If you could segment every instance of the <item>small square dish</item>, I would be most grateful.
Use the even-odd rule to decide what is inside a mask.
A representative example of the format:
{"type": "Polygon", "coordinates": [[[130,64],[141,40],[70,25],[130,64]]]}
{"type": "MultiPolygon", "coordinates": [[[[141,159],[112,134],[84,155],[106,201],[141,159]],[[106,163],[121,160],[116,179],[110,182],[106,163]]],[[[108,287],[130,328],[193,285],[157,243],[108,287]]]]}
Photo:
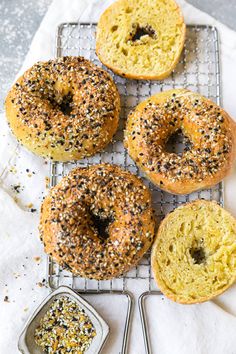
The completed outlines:
{"type": "Polygon", "coordinates": [[[21,353],[26,354],[46,354],[40,346],[36,344],[35,338],[35,331],[40,325],[40,321],[45,315],[51,307],[55,300],[65,297],[74,302],[78,305],[78,309],[82,309],[91,321],[94,328],[96,332],[96,334],[92,339],[91,343],[87,350],[83,353],[88,354],[96,354],[100,353],[103,346],[107,338],[109,332],[109,328],[105,321],[101,317],[92,306],[85,301],[77,292],[66,286],[61,286],[44,299],[44,300],[35,311],[27,322],[20,336],[18,343],[18,348],[21,353]]]}

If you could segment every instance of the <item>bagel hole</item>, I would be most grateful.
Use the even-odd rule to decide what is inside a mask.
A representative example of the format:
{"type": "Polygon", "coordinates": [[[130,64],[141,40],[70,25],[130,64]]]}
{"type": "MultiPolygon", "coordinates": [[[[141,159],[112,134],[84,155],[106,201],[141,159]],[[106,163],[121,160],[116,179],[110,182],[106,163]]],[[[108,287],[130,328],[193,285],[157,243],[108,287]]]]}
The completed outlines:
{"type": "Polygon", "coordinates": [[[104,240],[104,241],[109,238],[109,229],[108,231],[109,226],[114,220],[112,217],[104,218],[98,215],[91,212],[90,214],[91,220],[95,229],[96,229],[98,233],[98,237],[102,240],[104,240]]]}
{"type": "Polygon", "coordinates": [[[68,95],[63,96],[62,100],[59,105],[59,109],[61,110],[64,115],[70,115],[71,112],[73,108],[72,105],[73,101],[73,97],[71,93],[66,94],[68,95]]]}
{"type": "Polygon", "coordinates": [[[206,259],[206,255],[204,249],[202,247],[198,247],[196,248],[191,248],[190,250],[190,254],[193,259],[194,263],[195,264],[200,264],[204,263],[206,259]]]}
{"type": "Polygon", "coordinates": [[[135,42],[139,40],[144,36],[148,36],[155,39],[156,37],[156,33],[154,29],[149,25],[144,26],[140,26],[139,24],[137,25],[133,25],[134,30],[132,34],[131,32],[131,38],[130,38],[132,42],[135,42]]]}
{"type": "Polygon", "coordinates": [[[191,149],[192,148],[192,144],[189,138],[183,134],[182,130],[179,130],[170,136],[166,144],[165,149],[168,153],[174,153],[181,156],[185,152],[191,149]]]}
{"type": "Polygon", "coordinates": [[[63,96],[60,100],[61,101],[57,100],[55,96],[49,97],[47,97],[48,100],[53,107],[58,109],[65,115],[70,115],[73,109],[73,97],[71,93],[67,93],[69,94],[63,96]]]}
{"type": "Polygon", "coordinates": [[[62,113],[66,115],[70,115],[72,111],[73,107],[73,97],[71,93],[66,94],[68,95],[64,95],[60,101],[59,103],[56,99],[50,98],[49,99],[50,102],[53,107],[57,107],[62,113]]]}

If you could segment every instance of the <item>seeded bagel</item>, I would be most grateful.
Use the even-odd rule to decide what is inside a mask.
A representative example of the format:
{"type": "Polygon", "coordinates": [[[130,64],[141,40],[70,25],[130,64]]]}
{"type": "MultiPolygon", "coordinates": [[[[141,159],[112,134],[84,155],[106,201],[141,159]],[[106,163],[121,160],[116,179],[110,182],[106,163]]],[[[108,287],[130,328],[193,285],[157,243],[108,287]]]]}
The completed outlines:
{"type": "Polygon", "coordinates": [[[188,304],[206,301],[220,294],[230,287],[235,282],[236,276],[236,220],[227,211],[222,208],[215,202],[200,200],[181,206],[165,217],[160,226],[152,248],[151,261],[154,276],[161,291],[168,297],[176,302],[188,304]]]}
{"type": "Polygon", "coordinates": [[[19,78],[10,91],[6,99],[6,114],[11,128],[17,139],[31,151],[43,157],[58,161],[65,161],[81,159],[93,155],[104,148],[111,140],[118,127],[120,100],[117,89],[109,74],[82,57],[61,57],[54,60],[36,63],[19,78]]]}
{"type": "Polygon", "coordinates": [[[153,240],[154,234],[154,223],[150,192],[139,178],[127,171],[123,170],[115,165],[101,164],[83,168],[77,168],[71,171],[56,187],[52,188],[42,205],[40,227],[40,235],[45,247],[45,251],[53,257],[61,266],[65,267],[75,274],[84,277],[100,280],[113,278],[122,275],[137,263],[149,248],[153,240]]]}
{"type": "Polygon", "coordinates": [[[186,30],[182,14],[178,6],[174,0],[154,0],[150,1],[140,0],[118,0],[105,10],[101,16],[97,25],[96,44],[96,52],[102,63],[118,74],[128,78],[141,79],[162,79],[168,76],[173,70],[177,64],[183,48],[186,30]]]}
{"type": "Polygon", "coordinates": [[[236,154],[236,124],[223,109],[208,99],[196,93],[182,89],[177,89],[159,93],[142,102],[129,114],[127,122],[124,143],[131,157],[151,181],[165,191],[176,194],[187,194],[197,190],[213,186],[223,179],[231,171],[236,154]],[[180,130],[189,141],[182,154],[168,152],[166,145],[169,139],[180,130]]]}

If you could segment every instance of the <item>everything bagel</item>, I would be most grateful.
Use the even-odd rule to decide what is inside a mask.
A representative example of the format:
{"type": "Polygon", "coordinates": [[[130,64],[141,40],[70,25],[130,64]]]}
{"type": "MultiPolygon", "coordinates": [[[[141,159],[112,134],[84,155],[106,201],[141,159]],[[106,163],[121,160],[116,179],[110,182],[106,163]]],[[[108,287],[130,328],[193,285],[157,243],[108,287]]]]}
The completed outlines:
{"type": "Polygon", "coordinates": [[[130,114],[128,118],[125,135],[125,144],[129,154],[132,158],[151,181],[165,191],[176,194],[187,194],[200,189],[211,187],[223,179],[231,170],[236,153],[235,124],[224,110],[208,99],[190,91],[182,89],[177,89],[156,94],[138,105],[130,114]],[[170,137],[179,130],[190,140],[190,147],[180,155],[168,152],[166,148],[166,144],[170,137]]]}
{"type": "Polygon", "coordinates": [[[65,177],[61,181],[56,187],[52,188],[43,203],[41,211],[40,232],[41,238],[44,243],[46,253],[50,254],[59,264],[65,267],[75,274],[85,277],[99,280],[108,279],[122,275],[138,262],[151,245],[154,235],[154,222],[151,204],[151,197],[148,189],[139,178],[115,165],[100,164],[84,168],[76,168],[65,177]]]}
{"type": "Polygon", "coordinates": [[[120,109],[120,99],[116,86],[108,73],[82,57],[61,57],[54,60],[36,63],[19,78],[10,91],[6,99],[6,114],[11,128],[17,139],[31,151],[46,158],[58,161],[75,160],[90,156],[101,150],[109,143],[117,129],[120,109]]]}

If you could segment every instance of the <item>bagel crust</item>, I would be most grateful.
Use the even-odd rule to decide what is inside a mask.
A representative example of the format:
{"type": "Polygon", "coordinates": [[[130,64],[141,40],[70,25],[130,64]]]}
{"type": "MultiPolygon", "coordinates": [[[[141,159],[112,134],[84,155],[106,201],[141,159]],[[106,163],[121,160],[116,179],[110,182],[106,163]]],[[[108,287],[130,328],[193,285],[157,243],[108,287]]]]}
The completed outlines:
{"type": "Polygon", "coordinates": [[[52,188],[42,204],[40,226],[40,236],[44,244],[46,253],[52,256],[54,260],[74,274],[82,277],[100,280],[111,279],[119,276],[128,271],[131,267],[135,266],[149,248],[153,240],[155,226],[151,204],[151,197],[148,189],[139,178],[115,165],[101,164],[83,168],[76,168],[63,178],[57,186],[52,188]]]}
{"type": "Polygon", "coordinates": [[[129,115],[126,127],[124,144],[130,156],[153,183],[169,193],[178,194],[187,194],[195,191],[213,186],[222,180],[231,171],[236,153],[236,125],[224,110],[208,99],[190,91],[182,89],[176,89],[156,94],[138,105],[129,115]],[[189,140],[190,144],[181,155],[166,151],[166,145],[170,137],[180,130],[189,140]]]}
{"type": "Polygon", "coordinates": [[[185,304],[190,304],[202,302],[209,300],[219,295],[229,288],[236,281],[236,219],[214,201],[198,200],[177,208],[172,212],[167,215],[160,225],[152,248],[151,259],[151,265],[155,279],[160,289],[166,296],[174,301],[185,304]]]}
{"type": "Polygon", "coordinates": [[[31,151],[38,155],[57,161],[65,161],[81,159],[93,155],[104,148],[111,140],[117,129],[120,109],[120,98],[116,87],[111,77],[108,73],[82,57],[62,57],[46,62],[39,62],[34,65],[21,76],[13,86],[6,99],[6,115],[13,133],[20,142],[31,151]]]}
{"type": "Polygon", "coordinates": [[[101,16],[97,25],[96,40],[96,52],[101,62],[117,74],[128,78],[137,79],[160,80],[165,78],[171,74],[178,62],[184,45],[186,29],[181,11],[177,4],[174,0],[154,0],[150,1],[142,0],[117,0],[107,8],[101,16]]]}

